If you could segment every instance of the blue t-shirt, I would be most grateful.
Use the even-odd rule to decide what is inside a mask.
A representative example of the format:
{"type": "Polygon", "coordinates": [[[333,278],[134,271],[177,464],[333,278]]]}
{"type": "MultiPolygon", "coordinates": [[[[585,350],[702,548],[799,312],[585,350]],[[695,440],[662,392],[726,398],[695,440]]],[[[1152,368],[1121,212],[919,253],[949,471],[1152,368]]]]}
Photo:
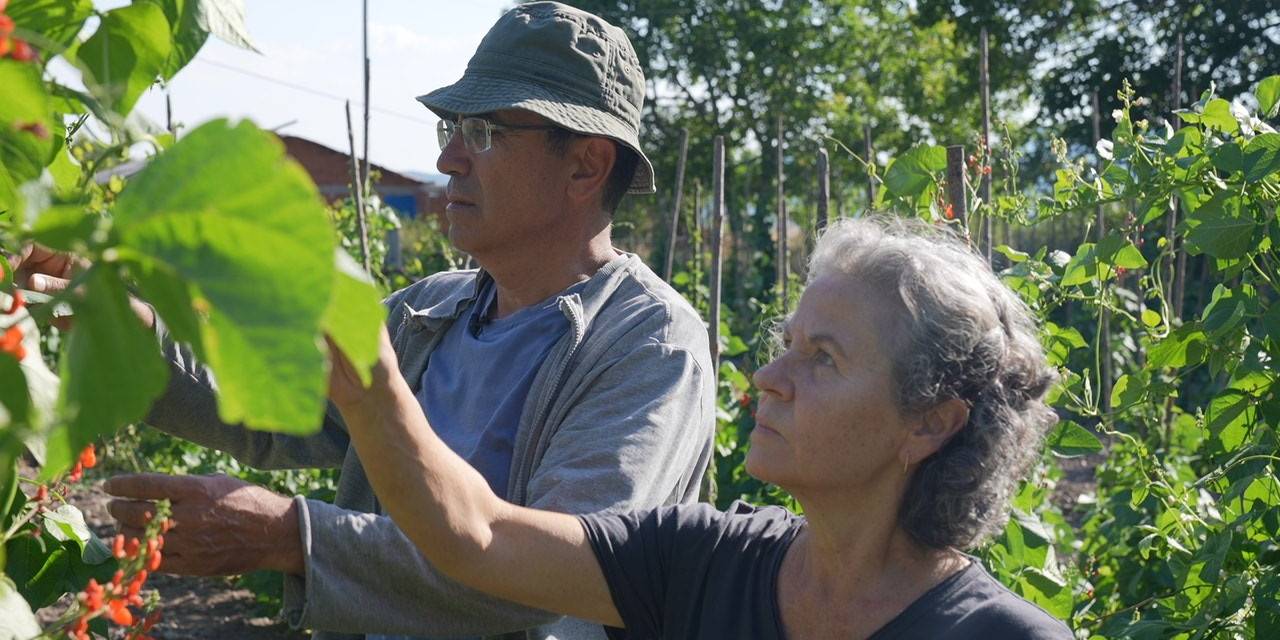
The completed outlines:
{"type": "Polygon", "coordinates": [[[496,289],[491,280],[478,295],[471,311],[454,322],[431,355],[417,396],[433,429],[451,449],[479,471],[497,495],[506,499],[515,436],[531,384],[551,348],[569,327],[568,320],[558,306],[558,298],[580,291],[586,281],[574,285],[556,295],[502,318],[492,318],[496,305],[496,289]]]}

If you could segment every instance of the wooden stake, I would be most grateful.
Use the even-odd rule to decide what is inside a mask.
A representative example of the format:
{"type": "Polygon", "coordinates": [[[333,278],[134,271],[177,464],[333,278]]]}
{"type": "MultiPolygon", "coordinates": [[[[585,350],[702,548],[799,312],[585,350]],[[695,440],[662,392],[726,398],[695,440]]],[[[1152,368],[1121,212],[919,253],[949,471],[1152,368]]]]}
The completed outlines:
{"type": "MultiPolygon", "coordinates": [[[[1111,357],[1110,322],[1110,309],[1104,305],[1099,311],[1100,335],[1100,375],[1101,379],[1099,405],[1104,413],[1110,411],[1110,400],[1113,375],[1111,357]]],[[[1101,139],[1101,118],[1098,92],[1094,90],[1092,94],[1092,119],[1093,137],[1095,150],[1101,139]]],[[[1095,209],[1096,239],[1100,246],[1106,236],[1106,226],[1103,206],[1099,204],[1095,209]]],[[[1109,288],[1100,283],[1104,303],[1109,295],[1109,288]]],[[[1099,156],[1097,169],[1100,174],[1103,169],[1103,159],[1099,156]]]]}
{"type": "Polygon", "coordinates": [[[677,168],[674,199],[666,258],[663,278],[669,283],[673,273],[674,257],[681,211],[682,194],[689,134],[689,130],[685,127],[682,132],[677,168]]]}
{"type": "Polygon", "coordinates": [[[952,208],[952,216],[964,225],[967,217],[967,179],[965,169],[965,162],[964,149],[962,145],[951,145],[946,148],[947,158],[946,185],[947,199],[952,208]]]}
{"type": "Polygon", "coordinates": [[[867,205],[866,210],[871,211],[874,207],[876,191],[875,179],[871,171],[871,167],[875,166],[873,151],[871,132],[871,127],[869,123],[864,123],[864,158],[867,165],[867,183],[866,187],[867,197],[867,205]]]}
{"type": "MultiPolygon", "coordinates": [[[[1170,248],[1176,257],[1176,268],[1171,282],[1173,290],[1172,307],[1174,317],[1179,319],[1183,318],[1185,290],[1187,254],[1182,242],[1178,241],[1176,234],[1176,220],[1180,207],[1179,199],[1175,195],[1171,200],[1167,233],[1170,248]]],[[[1175,68],[1173,87],[1175,93],[1174,100],[1174,110],[1179,109],[1181,105],[1181,91],[1184,50],[1183,45],[1183,35],[1179,34],[1177,40],[1175,68]]],[[[1180,119],[1175,116],[1175,121],[1180,123],[1180,119]]]]}
{"type": "MultiPolygon", "coordinates": [[[[980,33],[981,59],[980,66],[980,88],[982,115],[982,161],[985,166],[989,166],[991,157],[990,148],[990,90],[989,67],[989,40],[987,28],[983,27],[980,33]]],[[[986,258],[989,264],[992,260],[993,246],[993,226],[992,179],[990,173],[984,172],[980,181],[979,195],[982,200],[983,212],[983,232],[986,258]]]]}
{"type": "Polygon", "coordinates": [[[830,189],[830,172],[828,151],[824,148],[820,148],[818,152],[817,168],[818,174],[818,194],[817,209],[816,232],[821,233],[829,223],[830,189]]]}
{"type": "MultiPolygon", "coordinates": [[[[702,274],[702,264],[703,260],[702,249],[703,232],[700,219],[701,205],[701,185],[700,180],[695,180],[693,195],[692,237],[693,241],[693,283],[701,282],[702,274]]],[[[694,307],[698,309],[698,288],[696,284],[692,289],[694,307]]]]}
{"type": "Polygon", "coordinates": [[[776,274],[778,286],[782,296],[784,312],[786,307],[787,287],[787,235],[786,230],[787,224],[785,202],[785,183],[783,137],[783,119],[780,114],[776,120],[776,167],[777,171],[776,180],[776,219],[775,228],[778,235],[776,251],[776,274]]]}
{"type": "Polygon", "coordinates": [[[713,371],[718,379],[719,357],[721,278],[721,259],[722,231],[725,201],[724,194],[725,153],[723,135],[717,135],[714,140],[713,161],[712,227],[710,239],[711,259],[709,314],[709,336],[713,371]]]}
{"type": "Polygon", "coordinates": [[[369,135],[370,115],[370,62],[368,52],[368,0],[362,0],[363,61],[363,171],[360,176],[365,203],[369,201],[369,195],[372,188],[370,181],[369,135]]]}
{"type": "Polygon", "coordinates": [[[350,170],[352,182],[352,190],[355,203],[361,255],[361,263],[367,274],[372,274],[368,243],[368,236],[365,212],[363,189],[361,185],[358,165],[359,161],[355,152],[354,134],[353,130],[350,107],[350,101],[346,101],[346,117],[350,157],[350,170]]]}

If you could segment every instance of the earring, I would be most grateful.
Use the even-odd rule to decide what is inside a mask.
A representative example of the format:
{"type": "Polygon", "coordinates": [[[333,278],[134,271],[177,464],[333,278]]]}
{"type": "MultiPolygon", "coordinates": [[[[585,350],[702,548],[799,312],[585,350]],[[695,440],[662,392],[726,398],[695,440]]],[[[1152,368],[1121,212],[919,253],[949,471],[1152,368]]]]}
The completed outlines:
{"type": "Polygon", "coordinates": [[[908,474],[908,470],[910,462],[909,458],[903,460],[903,474],[905,478],[908,474]]]}

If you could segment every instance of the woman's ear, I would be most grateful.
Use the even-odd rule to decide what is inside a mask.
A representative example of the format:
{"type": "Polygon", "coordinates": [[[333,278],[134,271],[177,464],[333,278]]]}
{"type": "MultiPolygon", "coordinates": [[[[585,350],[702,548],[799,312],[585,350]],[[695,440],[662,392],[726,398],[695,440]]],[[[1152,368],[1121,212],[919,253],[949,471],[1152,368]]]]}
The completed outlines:
{"type": "Polygon", "coordinates": [[[961,399],[953,398],[944,401],[925,411],[903,444],[903,452],[904,462],[908,464],[916,464],[932,455],[945,446],[947,442],[959,432],[968,421],[970,410],[969,404],[961,399]]]}
{"type": "Polygon", "coordinates": [[[569,189],[569,196],[575,200],[602,200],[609,176],[616,161],[617,151],[615,143],[608,139],[600,137],[579,137],[574,140],[571,155],[574,161],[571,170],[569,189]]]}

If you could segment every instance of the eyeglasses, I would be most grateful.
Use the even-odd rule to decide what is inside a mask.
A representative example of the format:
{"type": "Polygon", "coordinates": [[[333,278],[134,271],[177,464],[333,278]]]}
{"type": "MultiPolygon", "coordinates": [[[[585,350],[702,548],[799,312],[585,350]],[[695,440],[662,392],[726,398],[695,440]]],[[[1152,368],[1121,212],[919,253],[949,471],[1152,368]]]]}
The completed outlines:
{"type": "Polygon", "coordinates": [[[492,135],[495,131],[499,133],[510,130],[541,130],[552,131],[560,128],[552,125],[530,125],[496,124],[479,117],[466,117],[459,121],[447,120],[440,120],[437,127],[438,141],[441,150],[445,149],[460,129],[465,146],[471,153],[482,153],[492,148],[492,135]]]}

